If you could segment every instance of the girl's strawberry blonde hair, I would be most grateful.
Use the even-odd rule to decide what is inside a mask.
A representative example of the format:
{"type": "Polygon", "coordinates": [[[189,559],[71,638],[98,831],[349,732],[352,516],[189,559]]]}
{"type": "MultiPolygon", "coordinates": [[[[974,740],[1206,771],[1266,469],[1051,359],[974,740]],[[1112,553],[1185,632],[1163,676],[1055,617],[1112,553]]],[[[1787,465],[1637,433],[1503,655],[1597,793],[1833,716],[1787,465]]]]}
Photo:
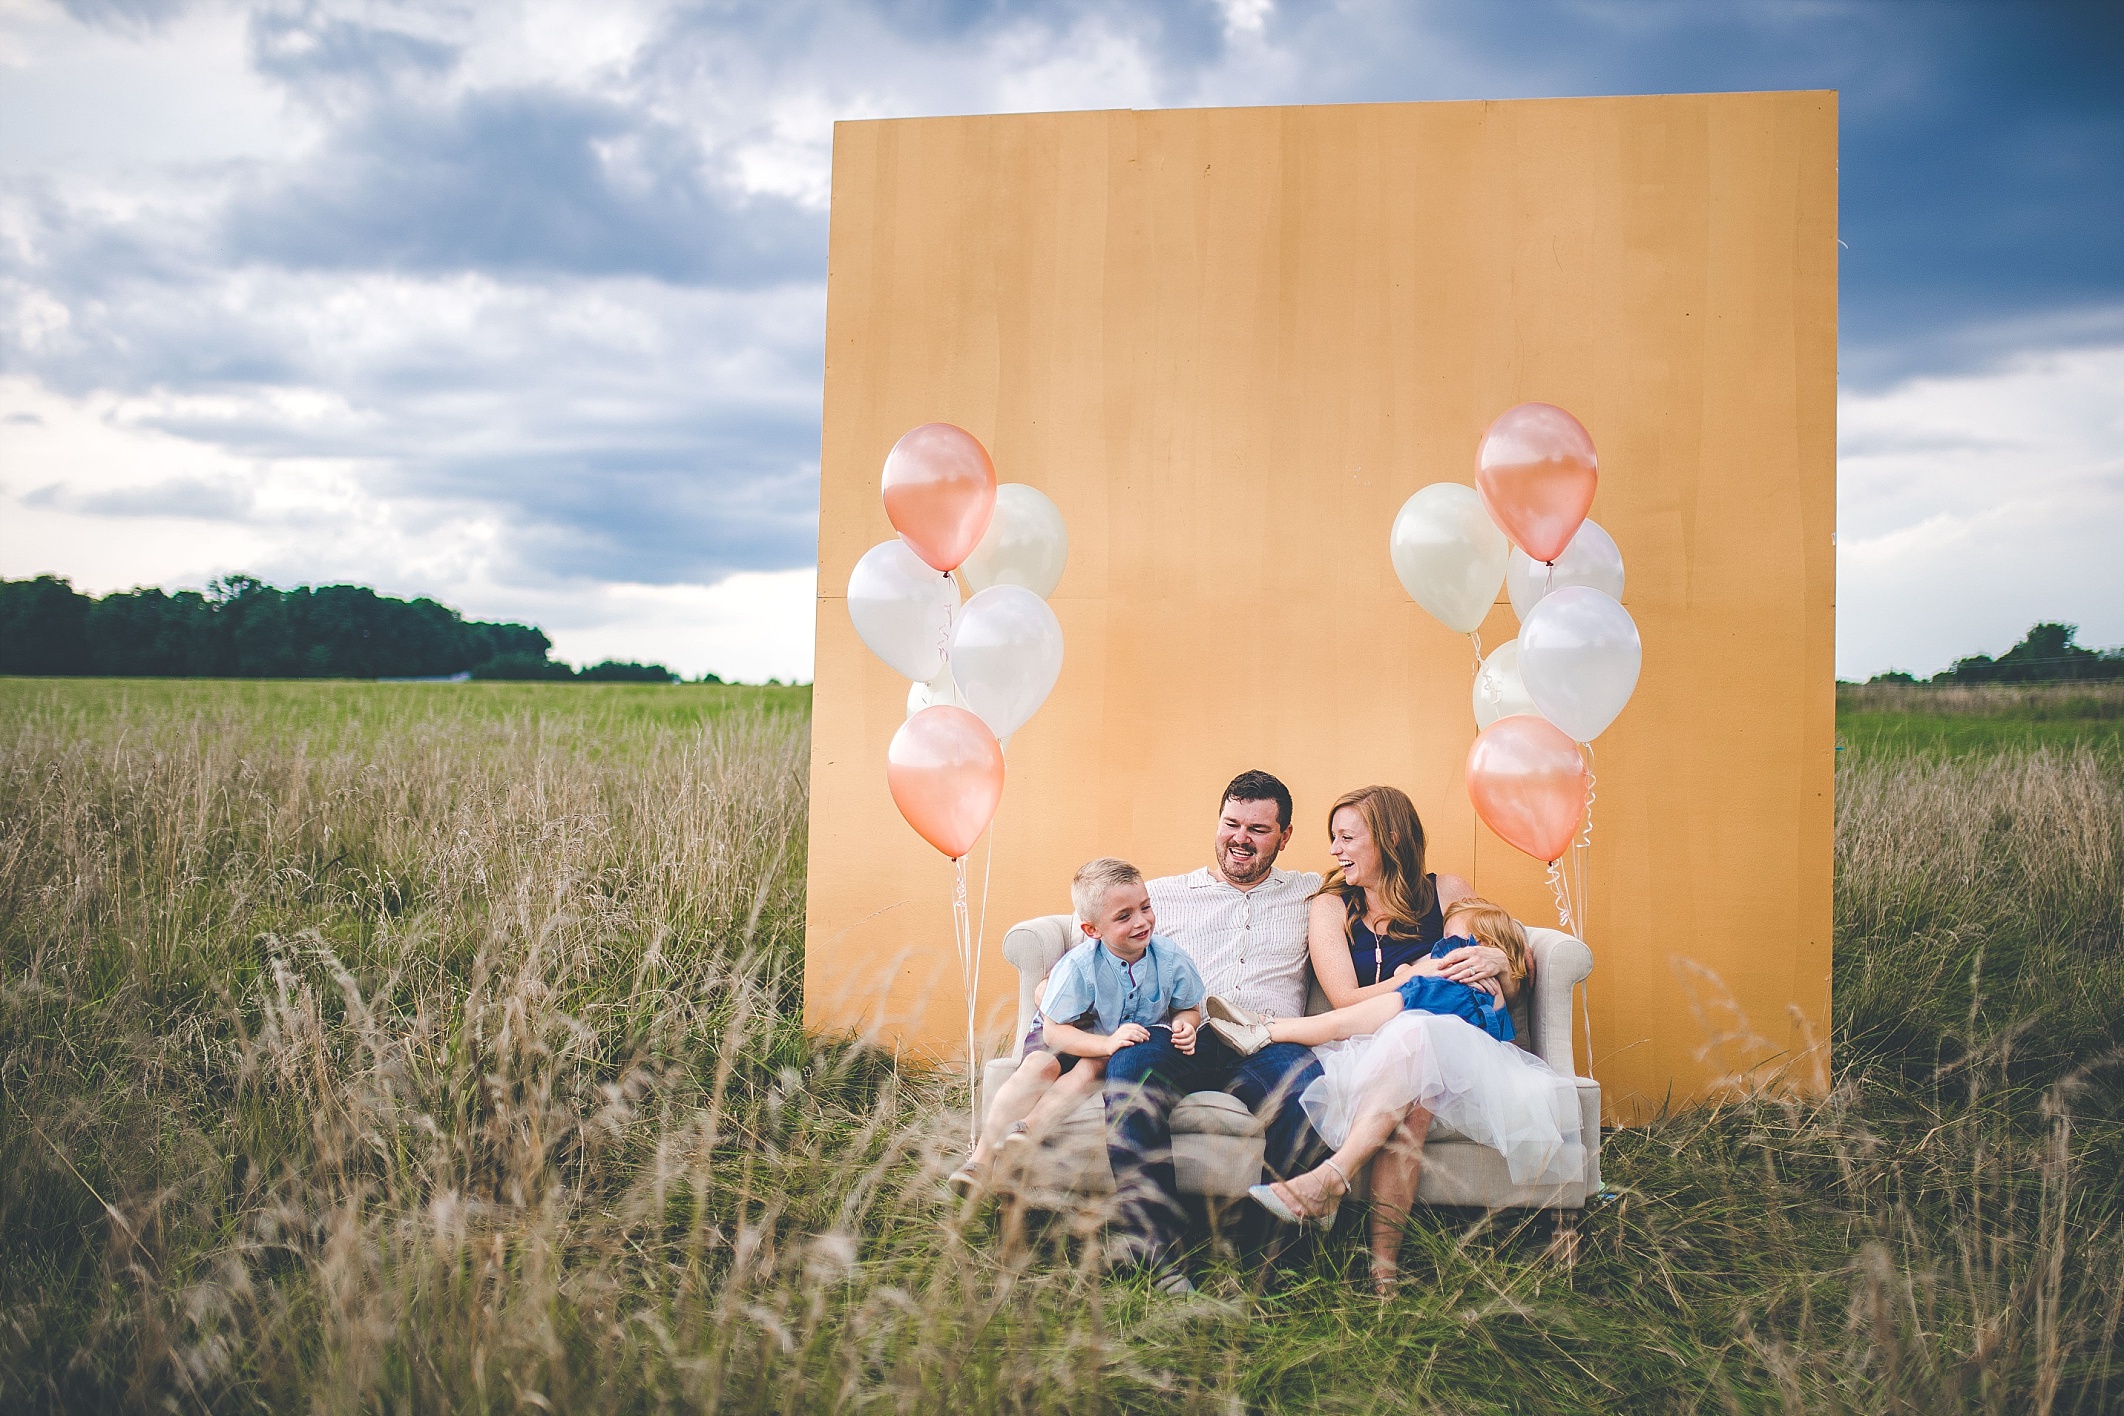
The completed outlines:
{"type": "Polygon", "coordinates": [[[1528,970],[1529,956],[1524,929],[1505,909],[1483,898],[1471,896],[1456,901],[1443,911],[1447,935],[1462,934],[1504,952],[1511,977],[1515,983],[1525,980],[1528,970]],[[1458,929],[1453,928],[1454,920],[1461,921],[1458,929]]]}

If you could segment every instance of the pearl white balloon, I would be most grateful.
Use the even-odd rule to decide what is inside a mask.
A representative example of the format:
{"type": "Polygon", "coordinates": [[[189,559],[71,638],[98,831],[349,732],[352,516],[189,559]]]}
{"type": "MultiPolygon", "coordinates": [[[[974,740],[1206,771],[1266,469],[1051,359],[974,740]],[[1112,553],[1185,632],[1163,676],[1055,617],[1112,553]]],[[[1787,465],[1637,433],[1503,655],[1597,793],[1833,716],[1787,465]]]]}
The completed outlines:
{"type": "Polygon", "coordinates": [[[1519,664],[1519,643],[1516,639],[1497,646],[1484,660],[1476,676],[1472,692],[1472,705],[1479,732],[1503,717],[1517,715],[1539,715],[1539,710],[1524,683],[1519,664]]]}
{"type": "Polygon", "coordinates": [[[1008,483],[997,485],[994,513],[981,540],[956,571],[969,595],[1003,583],[1025,587],[1044,598],[1052,594],[1066,568],[1069,546],[1067,527],[1059,509],[1045,494],[1027,484],[1008,483]]]}
{"type": "Polygon", "coordinates": [[[1546,593],[1574,585],[1598,589],[1619,602],[1624,594],[1624,569],[1622,555],[1613,537],[1595,522],[1587,518],[1551,568],[1515,548],[1511,551],[1504,584],[1515,612],[1522,622],[1546,593]]]}
{"type": "Polygon", "coordinates": [[[927,707],[941,705],[965,708],[966,704],[958,689],[948,662],[939,673],[927,682],[916,681],[910,684],[906,702],[906,716],[910,718],[927,707]]]}
{"type": "Polygon", "coordinates": [[[998,739],[1009,737],[1041,706],[1059,676],[1063,658],[1063,635],[1058,621],[1047,603],[1028,587],[997,584],[968,599],[954,625],[950,651],[950,670],[966,706],[983,720],[998,739]]]}
{"type": "Polygon", "coordinates": [[[876,545],[859,560],[850,575],[847,592],[847,609],[861,639],[878,657],[906,678],[924,682],[934,678],[943,667],[954,616],[959,607],[959,591],[952,578],[929,567],[902,541],[897,539],[876,545]]]}
{"type": "Polygon", "coordinates": [[[1412,599],[1449,628],[1464,634],[1476,630],[1494,603],[1505,573],[1510,544],[1491,520],[1476,489],[1456,483],[1435,483],[1418,490],[1400,509],[1390,535],[1390,555],[1396,574],[1412,599]]]}
{"type": "Polygon", "coordinates": [[[1541,714],[1577,742],[1590,742],[1606,729],[1629,701],[1640,673],[1642,650],[1638,631],[1627,611],[1612,596],[1588,586],[1571,586],[1551,591],[1529,612],[1517,641],[1519,667],[1525,686],[1541,714]]]}

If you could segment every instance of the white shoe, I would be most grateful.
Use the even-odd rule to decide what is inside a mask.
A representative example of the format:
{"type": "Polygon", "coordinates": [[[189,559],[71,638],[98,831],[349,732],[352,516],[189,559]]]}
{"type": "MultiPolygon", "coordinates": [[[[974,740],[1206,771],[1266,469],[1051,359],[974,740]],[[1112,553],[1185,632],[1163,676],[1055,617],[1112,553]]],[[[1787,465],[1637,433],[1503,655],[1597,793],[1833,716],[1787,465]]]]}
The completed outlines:
{"type": "Polygon", "coordinates": [[[1252,1056],[1273,1042],[1269,1027],[1265,1023],[1236,1021],[1214,1017],[1206,1019],[1206,1025],[1232,1050],[1242,1057],[1252,1056]]]}
{"type": "Polygon", "coordinates": [[[1209,996],[1204,999],[1202,1007],[1205,1018],[1212,1020],[1220,1019],[1240,1025],[1263,1025],[1269,1020],[1219,996],[1209,996]]]}

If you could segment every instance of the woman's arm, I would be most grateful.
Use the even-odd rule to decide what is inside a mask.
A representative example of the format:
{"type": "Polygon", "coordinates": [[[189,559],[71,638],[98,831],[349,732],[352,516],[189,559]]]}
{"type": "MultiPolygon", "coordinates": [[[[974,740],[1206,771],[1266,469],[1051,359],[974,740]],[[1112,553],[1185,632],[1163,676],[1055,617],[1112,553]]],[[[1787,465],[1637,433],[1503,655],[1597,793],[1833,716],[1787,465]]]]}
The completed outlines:
{"type": "Polygon", "coordinates": [[[1398,975],[1367,986],[1359,986],[1351,957],[1345,926],[1346,908],[1339,897],[1321,894],[1312,900],[1309,921],[1308,946],[1315,977],[1332,1006],[1339,1009],[1394,990],[1398,987],[1398,975]]]}

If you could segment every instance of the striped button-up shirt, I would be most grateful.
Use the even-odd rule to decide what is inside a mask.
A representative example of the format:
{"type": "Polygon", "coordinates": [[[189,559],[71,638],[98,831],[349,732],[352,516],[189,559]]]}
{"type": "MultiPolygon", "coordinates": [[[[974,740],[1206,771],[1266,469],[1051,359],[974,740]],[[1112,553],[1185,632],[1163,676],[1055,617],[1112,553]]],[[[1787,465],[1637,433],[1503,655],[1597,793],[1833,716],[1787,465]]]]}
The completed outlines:
{"type": "Polygon", "coordinates": [[[1322,881],[1318,873],[1275,870],[1250,890],[1242,891],[1202,868],[1187,874],[1150,880],[1148,888],[1157,919],[1157,932],[1180,946],[1194,961],[1209,992],[1257,1013],[1285,1019],[1304,1015],[1308,984],[1307,903],[1322,881]]]}

